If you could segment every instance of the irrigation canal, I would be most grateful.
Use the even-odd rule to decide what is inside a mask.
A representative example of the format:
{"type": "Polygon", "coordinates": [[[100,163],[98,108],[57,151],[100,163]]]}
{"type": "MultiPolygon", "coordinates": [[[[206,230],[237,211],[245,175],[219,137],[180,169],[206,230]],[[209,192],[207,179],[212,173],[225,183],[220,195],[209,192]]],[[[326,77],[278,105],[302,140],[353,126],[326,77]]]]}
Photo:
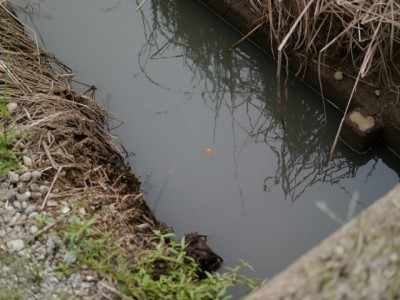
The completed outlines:
{"type": "MultiPolygon", "coordinates": [[[[225,51],[240,35],[196,1],[178,0],[147,0],[139,12],[135,12],[136,2],[128,0],[111,1],[107,0],[42,0],[39,5],[28,8],[48,51],[53,52],[70,67],[80,81],[97,85],[96,100],[120,117],[124,124],[111,131],[122,140],[127,150],[136,154],[130,159],[134,170],[145,182],[143,186],[146,197],[158,218],[174,228],[178,236],[193,230],[208,235],[210,246],[225,259],[226,265],[236,265],[239,257],[255,266],[254,276],[271,277],[293,261],[350,218],[388,191],[399,180],[400,162],[389,150],[381,148],[362,156],[355,154],[340,143],[333,160],[327,168],[326,162],[340,116],[338,111],[329,108],[325,127],[320,97],[308,87],[290,77],[289,82],[288,99],[285,103],[286,130],[284,132],[277,116],[275,62],[251,43],[243,43],[236,51],[225,51]]],[[[20,15],[27,24],[31,21],[20,15]]]]}

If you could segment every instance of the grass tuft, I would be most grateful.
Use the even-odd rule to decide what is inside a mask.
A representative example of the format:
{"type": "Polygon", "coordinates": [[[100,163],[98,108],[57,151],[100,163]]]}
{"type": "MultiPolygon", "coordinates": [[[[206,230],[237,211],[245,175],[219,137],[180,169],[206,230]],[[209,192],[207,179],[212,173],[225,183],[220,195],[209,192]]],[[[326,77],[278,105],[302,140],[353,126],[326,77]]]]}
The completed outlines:
{"type": "Polygon", "coordinates": [[[18,158],[11,148],[14,143],[16,139],[17,135],[15,130],[9,132],[9,126],[12,121],[12,117],[8,109],[7,104],[8,73],[9,67],[10,54],[11,53],[7,52],[7,57],[5,65],[5,73],[3,89],[3,93],[2,100],[0,104],[0,114],[2,118],[2,135],[0,135],[0,178],[1,178],[7,175],[10,170],[20,169],[21,165],[18,158]]]}
{"type": "Polygon", "coordinates": [[[68,219],[68,225],[58,231],[63,243],[64,261],[58,265],[59,275],[69,275],[84,264],[97,271],[102,278],[113,278],[115,289],[122,295],[136,299],[230,299],[231,297],[228,293],[228,288],[239,285],[247,287],[249,292],[259,287],[261,283],[258,279],[249,278],[239,273],[246,268],[252,269],[248,263],[241,260],[241,264],[233,268],[227,268],[226,272],[213,274],[207,273],[205,279],[199,280],[199,267],[191,257],[187,256],[185,250],[187,246],[184,238],[177,242],[171,233],[163,234],[159,231],[154,232],[155,236],[152,240],[154,247],[150,249],[139,249],[132,247],[132,256],[127,256],[118,248],[109,248],[110,244],[107,239],[110,234],[98,232],[94,227],[95,219],[84,220],[75,215],[68,219]],[[75,259],[70,260],[71,256],[75,259]]]}

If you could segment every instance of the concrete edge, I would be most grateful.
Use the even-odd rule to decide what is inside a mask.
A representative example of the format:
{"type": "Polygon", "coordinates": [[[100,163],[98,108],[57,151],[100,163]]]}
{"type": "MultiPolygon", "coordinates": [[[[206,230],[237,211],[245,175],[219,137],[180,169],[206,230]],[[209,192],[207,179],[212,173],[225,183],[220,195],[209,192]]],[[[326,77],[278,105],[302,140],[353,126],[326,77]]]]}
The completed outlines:
{"type": "Polygon", "coordinates": [[[400,184],[397,184],[394,188],[351,221],[322,241],[319,245],[313,248],[287,268],[273,278],[257,291],[246,298],[246,300],[277,299],[387,299],[387,293],[393,287],[398,290],[397,282],[400,278],[399,265],[400,243],[400,222],[398,222],[400,214],[400,184]],[[392,267],[394,273],[388,273],[392,267]]]}

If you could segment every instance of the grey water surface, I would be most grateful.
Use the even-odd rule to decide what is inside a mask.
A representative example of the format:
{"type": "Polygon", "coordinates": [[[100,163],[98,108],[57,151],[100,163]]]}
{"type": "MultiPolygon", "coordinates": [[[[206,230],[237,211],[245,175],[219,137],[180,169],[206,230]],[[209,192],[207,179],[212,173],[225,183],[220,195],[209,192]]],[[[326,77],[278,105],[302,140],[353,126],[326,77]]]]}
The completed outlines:
{"type": "MultiPolygon", "coordinates": [[[[328,109],[326,127],[320,96],[299,81],[289,77],[288,100],[283,102],[287,130],[283,130],[278,117],[276,99],[276,63],[253,44],[246,42],[234,51],[225,51],[229,46],[240,38],[239,34],[195,0],[147,0],[140,11],[136,12],[137,2],[130,0],[37,0],[26,7],[48,51],[53,52],[77,74],[77,80],[97,86],[96,100],[120,117],[124,124],[111,131],[122,140],[127,151],[136,154],[129,159],[133,169],[144,181],[144,194],[159,219],[173,227],[178,236],[193,231],[208,235],[210,246],[224,258],[227,266],[237,265],[239,257],[254,266],[256,276],[270,277],[277,273],[352,217],[388,191],[399,179],[400,161],[388,149],[380,148],[362,156],[353,153],[342,144],[338,145],[332,162],[327,166],[327,160],[341,114],[332,108],[328,109]]],[[[30,18],[21,15],[23,20],[33,28],[30,18]]]]}

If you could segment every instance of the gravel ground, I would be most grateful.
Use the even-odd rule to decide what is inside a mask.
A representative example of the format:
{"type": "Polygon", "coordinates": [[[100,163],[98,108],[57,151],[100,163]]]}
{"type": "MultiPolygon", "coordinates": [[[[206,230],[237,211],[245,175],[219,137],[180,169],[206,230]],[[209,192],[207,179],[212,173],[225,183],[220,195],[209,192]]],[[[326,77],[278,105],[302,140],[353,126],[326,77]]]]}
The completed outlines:
{"type": "MultiPolygon", "coordinates": [[[[76,257],[63,253],[61,239],[51,228],[52,221],[71,212],[71,208],[66,201],[52,199],[58,192],[56,188],[50,189],[51,184],[43,183],[41,172],[32,168],[32,160],[28,155],[22,156],[23,166],[21,170],[10,172],[7,177],[0,181],[0,299],[13,299],[11,295],[20,299],[101,299],[102,290],[99,286],[99,279],[95,272],[89,270],[83,266],[82,270],[69,276],[57,274],[57,265],[61,262],[73,262],[76,257]],[[41,220],[47,220],[49,225],[44,224],[41,220]]],[[[81,208],[80,213],[86,213],[81,208]]]]}

